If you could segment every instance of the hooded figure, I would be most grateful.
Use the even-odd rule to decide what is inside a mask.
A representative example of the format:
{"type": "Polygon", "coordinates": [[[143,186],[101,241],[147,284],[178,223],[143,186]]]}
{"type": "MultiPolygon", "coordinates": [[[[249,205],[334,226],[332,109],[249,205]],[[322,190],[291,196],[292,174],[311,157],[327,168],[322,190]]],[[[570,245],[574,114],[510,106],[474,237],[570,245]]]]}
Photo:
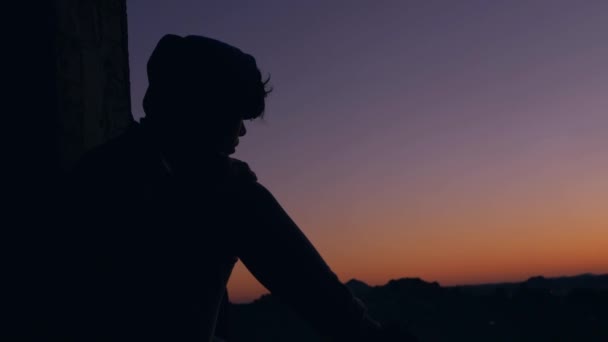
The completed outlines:
{"type": "Polygon", "coordinates": [[[406,341],[405,337],[389,333],[367,315],[364,307],[338,279],[299,228],[245,163],[229,157],[246,133],[245,121],[263,116],[268,88],[253,57],[227,44],[204,37],[167,35],[160,40],[148,63],[149,86],[143,102],[146,115],[141,124],[135,123],[121,136],[93,150],[82,159],[74,173],[73,205],[79,209],[67,242],[70,251],[65,261],[71,281],[63,288],[65,321],[57,326],[80,340],[95,341],[211,341],[218,336],[229,341],[229,330],[221,313],[225,312],[227,300],[226,285],[235,262],[239,259],[272,294],[294,309],[322,335],[337,341],[406,341]]]}

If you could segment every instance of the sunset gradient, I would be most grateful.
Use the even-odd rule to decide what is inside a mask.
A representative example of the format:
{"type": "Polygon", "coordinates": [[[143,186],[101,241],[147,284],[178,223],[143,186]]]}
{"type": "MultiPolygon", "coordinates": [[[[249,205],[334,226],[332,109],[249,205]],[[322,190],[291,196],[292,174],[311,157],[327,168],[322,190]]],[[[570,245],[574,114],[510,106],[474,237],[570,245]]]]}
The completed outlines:
{"type": "MultiPolygon", "coordinates": [[[[382,284],[393,278],[418,277],[446,285],[523,280],[534,275],[556,276],[591,272],[608,274],[608,20],[608,2],[547,0],[480,1],[188,1],[128,0],[131,82],[134,117],[143,117],[141,101],[147,85],[145,64],[158,39],[165,33],[205,35],[228,42],[255,56],[262,71],[271,74],[275,90],[268,99],[265,120],[246,124],[248,130],[235,157],[247,161],[260,180],[276,197],[343,281],[356,278],[371,284],[382,284]]],[[[248,301],[266,291],[239,263],[228,285],[232,301],[248,301]]]]}

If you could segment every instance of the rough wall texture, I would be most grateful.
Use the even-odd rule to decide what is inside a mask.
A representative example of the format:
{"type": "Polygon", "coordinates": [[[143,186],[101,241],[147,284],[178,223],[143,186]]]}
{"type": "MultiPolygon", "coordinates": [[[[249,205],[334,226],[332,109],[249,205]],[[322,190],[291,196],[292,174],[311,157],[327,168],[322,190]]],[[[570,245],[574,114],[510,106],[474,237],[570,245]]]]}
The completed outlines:
{"type": "Polygon", "coordinates": [[[59,123],[59,140],[63,167],[69,167],[87,150],[103,142],[119,133],[132,121],[130,97],[127,33],[126,0],[54,0],[56,21],[55,44],[56,57],[57,109],[59,123]]]}

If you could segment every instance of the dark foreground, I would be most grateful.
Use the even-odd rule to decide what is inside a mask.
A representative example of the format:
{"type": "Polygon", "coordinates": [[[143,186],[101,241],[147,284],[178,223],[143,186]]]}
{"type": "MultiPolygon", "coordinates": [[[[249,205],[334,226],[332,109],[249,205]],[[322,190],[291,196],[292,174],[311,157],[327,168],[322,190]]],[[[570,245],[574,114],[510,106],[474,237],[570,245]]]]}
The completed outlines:
{"type": "MultiPolygon", "coordinates": [[[[423,341],[608,341],[608,275],[583,275],[574,277],[551,278],[535,277],[521,283],[511,283],[450,287],[442,287],[437,283],[430,283],[417,279],[407,278],[391,281],[385,285],[372,287],[356,280],[351,280],[347,284],[367,305],[372,316],[384,322],[404,324],[423,341]]],[[[271,296],[264,296],[250,304],[232,305],[231,315],[233,320],[234,341],[322,341],[311,329],[292,312],[271,296]]]]}

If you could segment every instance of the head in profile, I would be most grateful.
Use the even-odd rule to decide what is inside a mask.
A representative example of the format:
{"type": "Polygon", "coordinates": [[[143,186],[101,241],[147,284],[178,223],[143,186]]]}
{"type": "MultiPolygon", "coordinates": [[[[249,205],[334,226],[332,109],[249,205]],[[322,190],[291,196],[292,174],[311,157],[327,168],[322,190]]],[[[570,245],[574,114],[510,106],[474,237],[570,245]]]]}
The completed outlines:
{"type": "Polygon", "coordinates": [[[247,133],[243,121],[262,117],[265,109],[265,98],[271,90],[267,87],[268,79],[263,79],[253,57],[232,46],[216,40],[200,36],[188,36],[166,35],[159,41],[148,62],[147,67],[149,86],[144,98],[143,105],[146,116],[145,121],[161,144],[163,149],[170,154],[172,158],[182,159],[205,153],[228,155],[234,153],[240,137],[247,133]]]}

